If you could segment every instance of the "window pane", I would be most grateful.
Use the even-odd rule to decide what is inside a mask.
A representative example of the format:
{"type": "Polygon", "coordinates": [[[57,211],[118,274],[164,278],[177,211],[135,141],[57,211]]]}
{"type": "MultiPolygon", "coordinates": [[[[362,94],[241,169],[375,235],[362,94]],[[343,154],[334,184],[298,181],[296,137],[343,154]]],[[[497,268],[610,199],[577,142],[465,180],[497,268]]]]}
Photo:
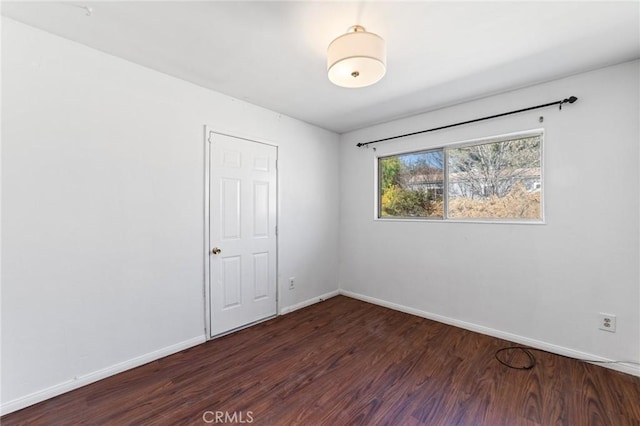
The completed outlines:
{"type": "Polygon", "coordinates": [[[379,217],[415,218],[443,218],[444,164],[442,150],[419,152],[387,157],[379,158],[379,217]]]}
{"type": "Polygon", "coordinates": [[[447,218],[460,218],[541,219],[541,137],[538,135],[533,137],[448,149],[448,203],[447,218]]]}

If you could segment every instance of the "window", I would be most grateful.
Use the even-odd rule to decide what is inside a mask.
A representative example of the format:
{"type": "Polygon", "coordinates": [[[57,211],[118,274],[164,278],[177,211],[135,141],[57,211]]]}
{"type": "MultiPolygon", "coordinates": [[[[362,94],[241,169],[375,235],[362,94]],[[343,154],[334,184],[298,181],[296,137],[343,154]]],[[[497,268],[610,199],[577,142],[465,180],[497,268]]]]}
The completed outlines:
{"type": "Polygon", "coordinates": [[[541,221],[542,217],[542,131],[538,131],[507,137],[499,137],[422,151],[412,152],[378,158],[378,218],[403,218],[465,220],[541,221]]]}

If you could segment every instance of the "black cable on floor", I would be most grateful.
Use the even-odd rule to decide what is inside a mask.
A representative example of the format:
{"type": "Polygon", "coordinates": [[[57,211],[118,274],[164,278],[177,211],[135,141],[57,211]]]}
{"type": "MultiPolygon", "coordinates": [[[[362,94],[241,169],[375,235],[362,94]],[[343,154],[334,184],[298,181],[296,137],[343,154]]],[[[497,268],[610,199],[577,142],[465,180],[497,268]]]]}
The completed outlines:
{"type": "Polygon", "coordinates": [[[521,347],[508,347],[497,350],[495,354],[495,358],[502,364],[508,367],[513,369],[524,370],[529,370],[533,368],[536,364],[536,360],[534,356],[529,349],[521,347]],[[530,361],[528,365],[522,366],[515,366],[504,361],[500,359],[499,354],[505,351],[512,351],[514,350],[518,350],[522,352],[527,355],[530,361]]]}
{"type": "MultiPolygon", "coordinates": [[[[532,352],[532,351],[536,351],[558,356],[563,356],[541,349],[527,347],[513,346],[500,349],[495,353],[495,357],[501,364],[513,369],[522,370],[531,370],[536,364],[536,359],[532,352]],[[516,366],[508,363],[500,358],[499,354],[506,351],[513,351],[515,350],[522,351],[529,359],[529,364],[522,366],[516,366]]],[[[622,363],[640,365],[640,362],[630,361],[613,361],[593,360],[577,358],[566,356],[565,357],[578,361],[591,363],[612,364],[617,364],[622,363]]]]}

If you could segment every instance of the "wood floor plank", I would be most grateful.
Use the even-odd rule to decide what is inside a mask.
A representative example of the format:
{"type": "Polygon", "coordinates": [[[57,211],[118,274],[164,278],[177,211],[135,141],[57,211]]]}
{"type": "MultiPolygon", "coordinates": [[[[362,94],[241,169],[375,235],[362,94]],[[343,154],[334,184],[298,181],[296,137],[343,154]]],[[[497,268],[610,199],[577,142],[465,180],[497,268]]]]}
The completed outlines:
{"type": "Polygon", "coordinates": [[[489,426],[540,425],[640,425],[640,378],[543,352],[535,352],[538,363],[532,370],[511,370],[494,359],[495,351],[512,343],[344,297],[339,296],[329,300],[206,343],[73,391],[0,418],[2,425],[203,425],[218,412],[227,413],[226,423],[266,425],[485,425],[489,426]]]}

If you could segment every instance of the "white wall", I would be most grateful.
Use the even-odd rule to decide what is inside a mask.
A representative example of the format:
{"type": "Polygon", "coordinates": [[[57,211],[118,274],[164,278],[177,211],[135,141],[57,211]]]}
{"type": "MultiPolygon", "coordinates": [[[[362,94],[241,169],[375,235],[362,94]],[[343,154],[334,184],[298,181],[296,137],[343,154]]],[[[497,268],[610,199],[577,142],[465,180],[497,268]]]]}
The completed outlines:
{"type": "MultiPolygon", "coordinates": [[[[352,132],[341,136],[341,228],[340,287],[348,294],[465,327],[573,355],[586,354],[612,359],[640,361],[639,198],[639,140],[640,134],[639,63],[635,61],[571,77],[352,132]],[[410,150],[541,127],[545,128],[544,163],[546,225],[374,221],[374,155],[410,150]],[[355,144],[554,101],[575,95],[579,101],[560,110],[555,107],[378,144],[377,150],[356,148],[355,144]],[[598,312],[617,314],[617,330],[615,334],[598,330],[598,312]]],[[[637,368],[629,367],[625,371],[640,372],[637,368]]]]}
{"type": "Polygon", "coordinates": [[[338,135],[156,72],[4,18],[2,28],[2,404],[4,413],[139,363],[198,343],[204,340],[203,257],[204,125],[279,145],[279,268],[280,308],[286,308],[337,290],[338,204],[338,135]],[[296,291],[288,291],[287,277],[296,276],[296,291]]]}

